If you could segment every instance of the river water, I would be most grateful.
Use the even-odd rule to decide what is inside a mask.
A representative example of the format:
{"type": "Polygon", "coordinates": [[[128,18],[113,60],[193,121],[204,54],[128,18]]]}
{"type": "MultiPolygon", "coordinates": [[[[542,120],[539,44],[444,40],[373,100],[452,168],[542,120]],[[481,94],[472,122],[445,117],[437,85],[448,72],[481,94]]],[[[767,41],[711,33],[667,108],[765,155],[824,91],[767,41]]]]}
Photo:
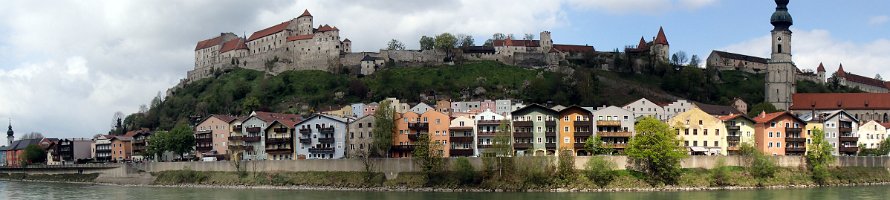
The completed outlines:
{"type": "Polygon", "coordinates": [[[817,200],[890,199],[890,186],[827,187],[823,188],[722,191],[668,192],[622,192],[600,193],[463,193],[459,192],[449,193],[419,192],[365,192],[278,190],[254,189],[217,189],[195,188],[169,188],[126,186],[116,186],[77,184],[0,181],[0,199],[135,199],[169,200],[176,199],[210,199],[217,200],[240,199],[251,199],[266,200],[271,199],[326,200],[375,199],[388,200],[409,200],[414,199],[437,200],[573,200],[635,200],[639,199],[648,200],[703,200],[708,199],[731,200],[767,199],[790,200],[817,200]]]}

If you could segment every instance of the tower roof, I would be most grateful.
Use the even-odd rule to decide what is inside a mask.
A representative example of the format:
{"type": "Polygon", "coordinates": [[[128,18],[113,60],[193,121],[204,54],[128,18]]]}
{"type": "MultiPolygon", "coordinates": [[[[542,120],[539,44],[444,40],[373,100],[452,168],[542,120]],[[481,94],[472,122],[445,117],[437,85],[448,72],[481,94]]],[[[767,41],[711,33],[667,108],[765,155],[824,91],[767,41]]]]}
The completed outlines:
{"type": "Polygon", "coordinates": [[[774,30],[788,30],[789,26],[793,25],[793,21],[792,17],[788,11],[787,5],[789,2],[789,0],[775,0],[776,4],[777,4],[776,11],[772,14],[771,19],[771,24],[774,25],[774,30]]]}
{"type": "Polygon", "coordinates": [[[13,136],[14,134],[14,132],[11,125],[11,119],[8,126],[7,136],[13,136]]]}
{"type": "Polygon", "coordinates": [[[842,63],[839,66],[839,67],[836,73],[837,73],[838,76],[843,76],[845,73],[845,71],[844,71],[842,63]]]}
{"type": "Polygon", "coordinates": [[[302,17],[307,16],[311,17],[313,16],[309,13],[308,9],[303,10],[305,11],[298,17],[302,17]]]}
{"type": "Polygon", "coordinates": [[[644,38],[644,37],[643,38],[642,35],[639,43],[637,49],[646,49],[647,47],[647,43],[644,38]]]}
{"type": "Polygon", "coordinates": [[[659,30],[659,31],[654,41],[652,42],[655,44],[669,45],[669,44],[664,33],[663,28],[664,27],[660,27],[659,30]]]}
{"type": "Polygon", "coordinates": [[[824,69],[823,63],[820,62],[819,66],[817,68],[817,72],[826,72],[825,67],[824,69]]]}

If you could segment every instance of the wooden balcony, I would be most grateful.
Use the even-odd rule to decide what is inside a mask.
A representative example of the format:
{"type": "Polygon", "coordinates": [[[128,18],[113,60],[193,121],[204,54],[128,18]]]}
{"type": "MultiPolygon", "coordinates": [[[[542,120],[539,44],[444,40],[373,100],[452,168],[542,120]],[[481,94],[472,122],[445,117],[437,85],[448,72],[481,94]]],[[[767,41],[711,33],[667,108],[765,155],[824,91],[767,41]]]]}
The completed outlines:
{"type": "Polygon", "coordinates": [[[548,149],[556,149],[557,146],[556,143],[545,143],[545,148],[548,149]]]}
{"type": "Polygon", "coordinates": [[[556,127],[557,125],[557,121],[553,120],[549,120],[551,121],[545,121],[545,126],[548,127],[556,127]]]}
{"type": "Polygon", "coordinates": [[[429,128],[429,124],[425,122],[414,122],[408,124],[408,128],[411,130],[428,130],[429,128]]]}
{"type": "Polygon", "coordinates": [[[251,151],[251,153],[254,149],[253,146],[247,145],[229,145],[228,148],[230,150],[251,151]]]}
{"type": "Polygon", "coordinates": [[[545,132],[545,137],[556,137],[557,135],[557,133],[556,132],[548,131],[549,132],[545,132]]]}
{"type": "Polygon", "coordinates": [[[474,138],[471,136],[451,136],[450,138],[450,142],[453,143],[473,143],[474,138]]]}
{"type": "Polygon", "coordinates": [[[802,132],[802,128],[785,128],[786,134],[800,134],[802,132]]]}
{"type": "Polygon", "coordinates": [[[476,124],[481,125],[500,125],[501,121],[502,120],[480,120],[476,122],[478,123],[476,124]]]}
{"type": "Polygon", "coordinates": [[[449,150],[451,158],[452,157],[466,157],[473,156],[474,154],[474,150],[472,149],[452,149],[450,150],[449,150]]]}
{"type": "Polygon", "coordinates": [[[319,132],[322,134],[334,134],[335,130],[335,128],[333,127],[321,127],[323,128],[319,128],[319,132]]]}
{"type": "Polygon", "coordinates": [[[292,138],[288,137],[284,138],[266,138],[266,144],[289,144],[293,142],[292,138]]]}
{"type": "Polygon", "coordinates": [[[259,142],[261,139],[261,137],[259,136],[242,136],[242,141],[247,142],[259,142]]]}
{"type": "Polygon", "coordinates": [[[195,142],[198,143],[212,143],[212,138],[210,137],[203,137],[201,138],[195,138],[195,142]]]}
{"type": "Polygon", "coordinates": [[[247,130],[247,132],[252,133],[258,133],[262,130],[261,129],[260,127],[248,127],[247,130]]]}
{"type": "Polygon", "coordinates": [[[858,137],[855,137],[851,135],[847,136],[841,136],[840,135],[839,140],[841,143],[846,142],[856,142],[858,141],[858,137]]]}
{"type": "Polygon", "coordinates": [[[839,127],[838,130],[841,133],[851,133],[853,132],[851,127],[839,127]]]}
{"type": "Polygon", "coordinates": [[[584,149],[585,147],[585,143],[574,143],[573,146],[574,149],[577,150],[584,149]]]}
{"type": "Polygon", "coordinates": [[[806,139],[802,137],[786,137],[785,139],[786,143],[790,143],[793,142],[798,143],[802,143],[806,142],[806,139]]]}
{"type": "Polygon", "coordinates": [[[589,120],[575,120],[574,123],[575,126],[591,126],[592,124],[593,123],[589,120]]]}
{"type": "Polygon", "coordinates": [[[738,146],[728,146],[727,149],[729,151],[739,151],[740,149],[740,147],[738,146]]]}
{"type": "Polygon", "coordinates": [[[620,143],[622,144],[616,143],[607,143],[603,145],[608,148],[619,149],[623,149],[627,147],[627,144],[625,143],[620,143]]]}
{"type": "Polygon", "coordinates": [[[243,139],[243,137],[241,136],[229,136],[228,139],[230,141],[242,141],[243,139]]]}
{"type": "Polygon", "coordinates": [[[740,126],[728,125],[727,123],[726,127],[728,131],[736,131],[740,130],[741,127],[740,126]]]}
{"type": "Polygon", "coordinates": [[[514,121],[513,124],[514,127],[533,127],[533,122],[531,121],[514,121]]]}
{"type": "Polygon", "coordinates": [[[237,132],[238,132],[242,131],[242,127],[244,126],[240,125],[236,125],[232,128],[237,132]]]}
{"type": "Polygon", "coordinates": [[[415,145],[393,145],[392,147],[392,151],[407,152],[413,151],[415,149],[415,145]]]}
{"type": "Polygon", "coordinates": [[[278,133],[288,133],[289,131],[289,129],[287,128],[275,128],[274,127],[273,132],[278,133]]]}
{"type": "Polygon", "coordinates": [[[203,152],[207,152],[212,150],[212,146],[197,146],[195,147],[196,151],[203,152]]]}
{"type": "Polygon", "coordinates": [[[318,138],[318,142],[321,143],[334,143],[335,141],[335,139],[333,138],[318,138]]]}
{"type": "Polygon", "coordinates": [[[579,132],[575,132],[574,135],[576,137],[590,137],[592,136],[592,132],[588,131],[583,131],[579,132]]]}
{"type": "Polygon", "coordinates": [[[419,134],[415,133],[410,133],[412,134],[408,134],[408,139],[412,141],[414,141],[418,140],[419,136],[419,134]]]}
{"type": "Polygon", "coordinates": [[[785,150],[787,154],[787,152],[800,153],[806,152],[806,148],[801,146],[802,147],[786,146],[785,150]]]}
{"type": "Polygon", "coordinates": [[[727,136],[727,141],[740,141],[740,136],[727,136]]]}
{"type": "Polygon", "coordinates": [[[460,127],[449,127],[449,129],[451,132],[460,131],[473,131],[474,129],[474,127],[466,126],[462,126],[460,127]]]}
{"type": "Polygon", "coordinates": [[[307,135],[312,133],[310,132],[312,132],[310,128],[302,128],[298,130],[300,131],[299,132],[302,134],[307,135]]]}
{"type": "Polygon", "coordinates": [[[858,147],[846,147],[843,146],[839,147],[839,152],[844,153],[855,153],[859,151],[858,147]]]}
{"type": "Polygon", "coordinates": [[[489,144],[485,145],[487,144],[478,144],[477,147],[481,149],[484,149],[493,148],[493,145],[489,144]]]}
{"type": "Polygon", "coordinates": [[[311,143],[311,139],[309,138],[303,138],[299,139],[299,142],[303,144],[309,144],[311,143]]]}
{"type": "Polygon", "coordinates": [[[293,152],[293,150],[289,147],[285,147],[283,148],[268,148],[264,151],[268,154],[274,154],[278,155],[283,154],[292,154],[293,152]]]}
{"type": "Polygon", "coordinates": [[[619,127],[621,126],[621,122],[617,120],[599,120],[595,122],[597,126],[608,127],[619,127]]]}
{"type": "Polygon", "coordinates": [[[477,131],[476,134],[481,137],[482,136],[487,136],[491,137],[496,135],[496,132],[495,131],[489,132],[477,131]]]}
{"type": "Polygon", "coordinates": [[[514,138],[532,138],[534,137],[532,132],[514,132],[513,135],[514,138]]]}
{"type": "Polygon", "coordinates": [[[326,154],[334,153],[334,148],[322,148],[313,147],[308,149],[308,150],[310,153],[314,153],[323,154],[328,153],[326,154]]]}
{"type": "Polygon", "coordinates": [[[601,138],[606,137],[620,137],[627,138],[632,137],[632,133],[630,132],[597,132],[597,136],[598,134],[601,138]]]}
{"type": "Polygon", "coordinates": [[[196,136],[198,134],[209,134],[213,131],[209,130],[199,130],[195,132],[196,136]]]}
{"type": "Polygon", "coordinates": [[[514,143],[513,145],[514,149],[528,149],[532,148],[533,145],[530,143],[514,143]]]}

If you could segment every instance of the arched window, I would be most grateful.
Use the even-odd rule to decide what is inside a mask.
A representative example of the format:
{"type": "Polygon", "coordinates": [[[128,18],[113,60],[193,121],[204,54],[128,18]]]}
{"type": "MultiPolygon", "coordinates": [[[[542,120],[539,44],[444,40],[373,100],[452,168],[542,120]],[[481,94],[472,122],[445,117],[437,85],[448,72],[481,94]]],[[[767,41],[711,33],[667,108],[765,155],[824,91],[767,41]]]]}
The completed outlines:
{"type": "Polygon", "coordinates": [[[778,49],[778,53],[782,53],[783,52],[782,48],[782,44],[778,44],[777,49],[778,47],[777,51],[778,49]]]}

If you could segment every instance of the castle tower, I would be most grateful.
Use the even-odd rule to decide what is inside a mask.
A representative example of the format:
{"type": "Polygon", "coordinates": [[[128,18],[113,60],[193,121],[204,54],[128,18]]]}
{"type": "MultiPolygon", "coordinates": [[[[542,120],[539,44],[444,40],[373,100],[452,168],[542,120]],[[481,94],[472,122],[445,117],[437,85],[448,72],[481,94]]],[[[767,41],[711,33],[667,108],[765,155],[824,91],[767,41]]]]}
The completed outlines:
{"type": "Polygon", "coordinates": [[[544,53],[546,53],[550,52],[550,51],[553,46],[553,42],[551,37],[551,33],[548,31],[542,31],[540,34],[540,46],[541,46],[544,53]]]}
{"type": "Polygon", "coordinates": [[[11,119],[10,119],[8,127],[7,136],[8,141],[8,145],[11,145],[14,140],[14,132],[11,125],[11,119]]]}
{"type": "Polygon", "coordinates": [[[771,31],[772,39],[772,49],[771,58],[767,66],[765,98],[765,102],[771,103],[778,109],[782,109],[787,110],[791,105],[791,95],[796,92],[796,75],[797,69],[791,58],[791,40],[792,32],[788,29],[793,23],[792,18],[788,11],[787,6],[790,0],[775,0],[777,5],[776,10],[771,17],[771,23],[775,28],[771,31]]]}
{"type": "Polygon", "coordinates": [[[298,18],[297,16],[297,34],[300,35],[305,35],[312,34],[313,32],[313,17],[309,12],[307,8],[298,18]]]}
{"type": "Polygon", "coordinates": [[[816,72],[817,70],[817,76],[819,79],[820,83],[824,83],[826,82],[826,78],[825,75],[826,71],[823,65],[824,64],[820,62],[819,67],[818,65],[816,72]]]}
{"type": "Polygon", "coordinates": [[[669,44],[663,29],[663,27],[660,27],[658,33],[656,37],[653,41],[653,45],[650,50],[650,55],[651,55],[658,59],[659,61],[666,62],[669,60],[669,44]]]}

